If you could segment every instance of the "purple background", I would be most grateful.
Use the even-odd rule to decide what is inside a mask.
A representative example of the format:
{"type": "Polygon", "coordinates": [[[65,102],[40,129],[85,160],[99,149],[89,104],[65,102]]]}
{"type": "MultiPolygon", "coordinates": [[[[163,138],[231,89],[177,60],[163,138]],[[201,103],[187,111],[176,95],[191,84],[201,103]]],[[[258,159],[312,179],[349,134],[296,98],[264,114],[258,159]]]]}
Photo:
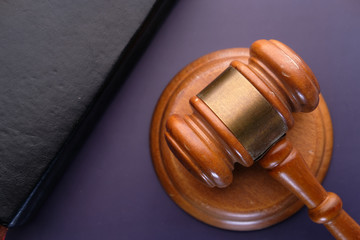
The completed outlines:
{"type": "Polygon", "coordinates": [[[317,77],[331,113],[334,127],[334,154],[328,173],[323,184],[327,190],[335,192],[341,196],[345,209],[355,220],[360,221],[359,190],[360,178],[357,152],[360,140],[359,128],[360,112],[358,101],[360,83],[358,75],[360,63],[360,2],[355,0],[343,1],[307,1],[228,0],[222,1],[210,0],[186,0],[178,2],[129,77],[112,102],[53,192],[36,217],[26,225],[9,231],[7,239],[45,240],[68,239],[259,239],[327,239],[331,236],[323,227],[311,222],[305,209],[279,224],[263,230],[248,232],[236,232],[223,230],[208,226],[196,220],[184,212],[172,202],[160,185],[152,166],[149,150],[149,131],[151,116],[157,100],[163,89],[173,76],[184,66],[200,56],[219,49],[235,47],[248,47],[253,41],[263,38],[280,40],[292,47],[309,65],[317,77]]]}

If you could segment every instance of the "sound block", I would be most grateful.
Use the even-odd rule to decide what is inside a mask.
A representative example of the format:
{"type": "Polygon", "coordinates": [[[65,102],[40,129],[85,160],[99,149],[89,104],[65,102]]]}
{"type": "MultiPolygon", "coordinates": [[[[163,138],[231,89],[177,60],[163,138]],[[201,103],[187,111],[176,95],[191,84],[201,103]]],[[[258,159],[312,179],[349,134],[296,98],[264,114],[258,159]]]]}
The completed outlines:
{"type": "MultiPolygon", "coordinates": [[[[277,223],[296,213],[303,205],[299,200],[281,185],[269,176],[265,170],[255,163],[252,167],[247,168],[240,165],[235,165],[233,184],[226,188],[210,188],[201,183],[190,174],[173,155],[166,142],[164,137],[166,121],[170,115],[175,114],[185,115],[192,112],[189,102],[190,98],[199,92],[229,66],[231,61],[238,60],[247,63],[249,56],[249,50],[245,48],[235,48],[218,51],[208,54],[189,64],[174,77],[162,93],[154,113],[151,128],[151,150],[154,168],[163,187],[172,200],[185,211],[202,222],[224,229],[244,231],[261,229],[277,223]]],[[[295,113],[295,126],[286,134],[293,144],[303,156],[311,171],[321,183],[329,166],[333,145],[333,131],[329,112],[324,99],[320,95],[320,103],[316,110],[310,113],[295,113]]]]}

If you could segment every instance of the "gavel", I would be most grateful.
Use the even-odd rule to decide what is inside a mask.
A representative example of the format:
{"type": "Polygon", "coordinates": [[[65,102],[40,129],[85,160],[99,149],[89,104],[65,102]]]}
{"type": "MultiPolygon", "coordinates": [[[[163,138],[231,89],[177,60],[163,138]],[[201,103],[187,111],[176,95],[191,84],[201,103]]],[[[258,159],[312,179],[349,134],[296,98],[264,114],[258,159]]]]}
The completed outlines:
{"type": "Polygon", "coordinates": [[[360,239],[360,227],[342,208],[342,202],[338,195],[326,191],[312,174],[301,155],[292,145],[286,136],[287,131],[293,127],[294,123],[293,112],[311,112],[316,108],[319,102],[320,88],[315,76],[309,67],[294,51],[284,44],[275,40],[258,40],[251,45],[248,65],[238,61],[232,61],[229,67],[195,96],[190,99],[190,104],[194,110],[192,114],[182,116],[174,114],[169,117],[166,124],[165,137],[169,147],[173,153],[186,169],[196,178],[210,187],[224,188],[232,184],[234,164],[238,163],[245,167],[251,167],[255,162],[266,169],[269,174],[299,198],[309,209],[309,217],[315,222],[324,225],[336,239],[360,239]]]}

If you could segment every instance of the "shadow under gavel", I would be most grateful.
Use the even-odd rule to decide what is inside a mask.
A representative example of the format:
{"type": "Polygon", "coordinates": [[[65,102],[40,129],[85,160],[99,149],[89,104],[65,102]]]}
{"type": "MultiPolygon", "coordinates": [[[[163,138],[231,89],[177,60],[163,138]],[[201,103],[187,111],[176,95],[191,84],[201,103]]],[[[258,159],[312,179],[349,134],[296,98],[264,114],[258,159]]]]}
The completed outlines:
{"type": "Polygon", "coordinates": [[[273,177],[298,197],[309,209],[309,216],[314,222],[323,224],[336,239],[360,239],[360,227],[342,208],[342,202],[338,195],[326,191],[311,173],[301,155],[286,137],[286,133],[294,124],[293,112],[310,112],[318,106],[320,89],[314,74],[304,61],[286,45],[276,40],[258,40],[251,45],[250,52],[250,59],[247,65],[234,60],[224,72],[198,94],[190,99],[190,103],[194,110],[192,114],[183,116],[175,115],[170,116],[167,122],[165,137],[170,148],[181,163],[198,179],[210,187],[226,187],[231,184],[233,177],[232,171],[236,162],[248,168],[256,161],[273,177]]]}

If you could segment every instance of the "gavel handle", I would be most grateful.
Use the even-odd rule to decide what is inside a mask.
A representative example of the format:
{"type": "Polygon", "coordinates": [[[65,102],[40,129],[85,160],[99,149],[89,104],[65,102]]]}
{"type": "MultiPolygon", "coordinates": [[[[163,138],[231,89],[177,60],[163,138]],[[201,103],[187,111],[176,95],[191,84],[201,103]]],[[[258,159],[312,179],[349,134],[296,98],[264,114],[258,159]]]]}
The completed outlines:
{"type": "Polygon", "coordinates": [[[342,208],[342,202],[339,196],[334,193],[328,192],[322,187],[315,177],[310,171],[301,155],[292,145],[288,139],[284,138],[274,145],[259,162],[260,165],[267,170],[272,177],[278,181],[298,197],[309,209],[308,213],[311,219],[316,223],[323,224],[336,239],[347,239],[349,240],[360,239],[360,227],[342,208]]]}

